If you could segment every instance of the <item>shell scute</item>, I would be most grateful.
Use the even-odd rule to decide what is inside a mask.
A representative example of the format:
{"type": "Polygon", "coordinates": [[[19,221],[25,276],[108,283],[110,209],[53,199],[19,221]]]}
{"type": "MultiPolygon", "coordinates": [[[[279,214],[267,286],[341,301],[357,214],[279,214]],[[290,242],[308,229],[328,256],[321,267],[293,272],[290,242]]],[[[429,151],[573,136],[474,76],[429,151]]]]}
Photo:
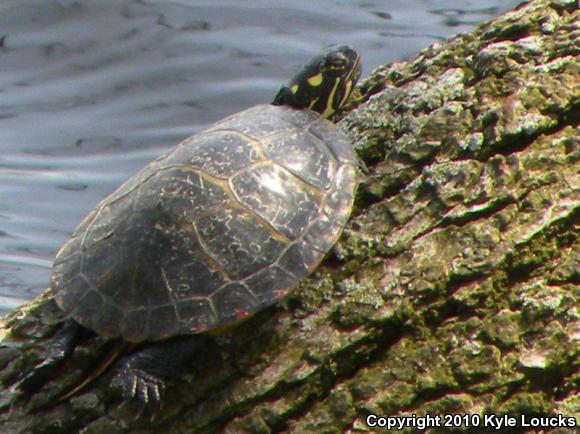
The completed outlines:
{"type": "Polygon", "coordinates": [[[316,216],[321,200],[322,193],[309,188],[305,188],[304,181],[296,177],[280,166],[272,163],[268,163],[252,167],[232,178],[232,187],[239,201],[258,215],[272,226],[274,230],[291,240],[298,238],[312,219],[316,216]]]}
{"type": "Polygon", "coordinates": [[[198,221],[197,226],[200,239],[205,247],[205,251],[221,265],[228,278],[235,280],[242,279],[275,261],[284,242],[276,238],[276,235],[268,227],[261,225],[255,217],[243,210],[233,209],[224,209],[198,221]]]}

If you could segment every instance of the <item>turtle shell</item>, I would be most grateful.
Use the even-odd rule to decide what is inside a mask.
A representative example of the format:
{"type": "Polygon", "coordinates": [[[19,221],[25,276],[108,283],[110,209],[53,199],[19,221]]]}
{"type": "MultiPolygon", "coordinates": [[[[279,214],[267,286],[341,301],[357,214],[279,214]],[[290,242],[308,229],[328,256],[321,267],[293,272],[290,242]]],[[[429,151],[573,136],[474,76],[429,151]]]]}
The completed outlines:
{"type": "Polygon", "coordinates": [[[311,111],[271,105],[259,105],[234,115],[187,139],[169,152],[152,162],[100,203],[82,222],[57,254],[51,276],[51,286],[58,304],[69,316],[103,336],[118,337],[134,342],[163,339],[174,335],[200,333],[237,320],[278,300],[307,276],[319,263],[340,235],[352,208],[357,162],[350,143],[335,125],[311,111]]]}

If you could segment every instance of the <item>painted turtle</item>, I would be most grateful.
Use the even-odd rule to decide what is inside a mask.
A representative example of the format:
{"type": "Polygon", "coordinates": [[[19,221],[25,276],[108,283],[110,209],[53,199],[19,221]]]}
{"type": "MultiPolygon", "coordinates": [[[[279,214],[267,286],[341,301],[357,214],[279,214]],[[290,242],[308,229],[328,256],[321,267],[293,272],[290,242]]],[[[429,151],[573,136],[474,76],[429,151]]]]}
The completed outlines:
{"type": "Polygon", "coordinates": [[[158,341],[139,347],[119,360],[113,382],[127,399],[135,397],[146,403],[150,398],[158,401],[166,378],[180,375],[201,346],[199,337],[233,323],[277,301],[312,272],[339,237],[350,213],[354,195],[356,158],[349,141],[337,126],[327,120],[348,98],[360,75],[360,56],[348,46],[332,46],[312,59],[278,94],[272,104],[258,105],[227,118],[194,135],[148,165],[105,199],[83,220],[57,254],[50,279],[50,286],[57,304],[71,320],[56,337],[53,353],[24,380],[30,384],[71,354],[84,327],[100,335],[135,343],[158,341]]]}

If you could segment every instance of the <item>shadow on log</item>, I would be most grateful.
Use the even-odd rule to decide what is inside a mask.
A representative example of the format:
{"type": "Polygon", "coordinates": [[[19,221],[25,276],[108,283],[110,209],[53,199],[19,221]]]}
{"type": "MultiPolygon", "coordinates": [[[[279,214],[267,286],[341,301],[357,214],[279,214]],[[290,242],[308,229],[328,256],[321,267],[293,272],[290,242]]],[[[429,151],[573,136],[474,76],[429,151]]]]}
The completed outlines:
{"type": "MultiPolygon", "coordinates": [[[[100,337],[78,349],[70,363],[30,401],[15,403],[11,386],[20,372],[27,371],[45,356],[60,316],[47,293],[11,314],[1,323],[0,378],[4,386],[0,395],[0,432],[5,433],[279,433],[361,433],[386,430],[367,426],[367,416],[471,414],[481,416],[479,429],[462,424],[457,431],[482,432],[483,414],[492,413],[517,417],[564,415],[580,422],[579,373],[579,313],[580,247],[578,241],[579,204],[578,129],[580,108],[579,13],[575,0],[535,0],[469,33],[428,48],[411,61],[379,67],[361,86],[357,103],[339,123],[349,133],[368,169],[359,188],[356,210],[339,244],[320,268],[287,299],[284,306],[273,306],[207,346],[183,381],[170,383],[161,409],[152,417],[109,393],[107,373],[81,394],[47,408],[41,406],[75,382],[105,351],[108,343],[100,337]]],[[[574,428],[564,426],[552,432],[574,432],[574,428]]]]}

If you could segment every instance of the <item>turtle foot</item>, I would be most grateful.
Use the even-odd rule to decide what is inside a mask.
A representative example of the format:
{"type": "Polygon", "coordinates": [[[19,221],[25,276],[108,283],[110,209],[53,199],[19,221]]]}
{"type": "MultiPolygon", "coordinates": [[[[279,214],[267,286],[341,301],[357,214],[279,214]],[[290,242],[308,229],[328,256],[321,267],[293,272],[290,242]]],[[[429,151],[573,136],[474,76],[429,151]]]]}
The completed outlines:
{"type": "Polygon", "coordinates": [[[19,399],[28,399],[33,395],[45,384],[51,379],[62,365],[72,354],[79,341],[83,339],[89,332],[77,323],[72,320],[67,320],[63,324],[54,337],[49,353],[44,360],[22,376],[17,381],[14,388],[19,394],[19,399]]]}
{"type": "Polygon", "coordinates": [[[51,379],[63,363],[65,358],[64,356],[60,357],[49,357],[39,364],[35,366],[32,370],[24,374],[17,382],[14,388],[19,394],[19,398],[26,399],[30,398],[33,395],[45,384],[51,379]]]}
{"type": "Polygon", "coordinates": [[[152,404],[159,407],[164,390],[166,381],[181,376],[190,369],[192,361],[200,352],[209,339],[204,335],[193,335],[191,336],[182,336],[142,346],[119,361],[117,369],[111,384],[113,388],[119,390],[125,401],[137,400],[144,408],[152,404]]]}
{"type": "Polygon", "coordinates": [[[159,377],[149,373],[144,370],[134,367],[129,363],[124,363],[115,375],[112,381],[113,388],[118,389],[124,400],[129,401],[135,399],[144,407],[152,404],[157,408],[161,401],[161,397],[165,388],[165,381],[159,377]]]}

